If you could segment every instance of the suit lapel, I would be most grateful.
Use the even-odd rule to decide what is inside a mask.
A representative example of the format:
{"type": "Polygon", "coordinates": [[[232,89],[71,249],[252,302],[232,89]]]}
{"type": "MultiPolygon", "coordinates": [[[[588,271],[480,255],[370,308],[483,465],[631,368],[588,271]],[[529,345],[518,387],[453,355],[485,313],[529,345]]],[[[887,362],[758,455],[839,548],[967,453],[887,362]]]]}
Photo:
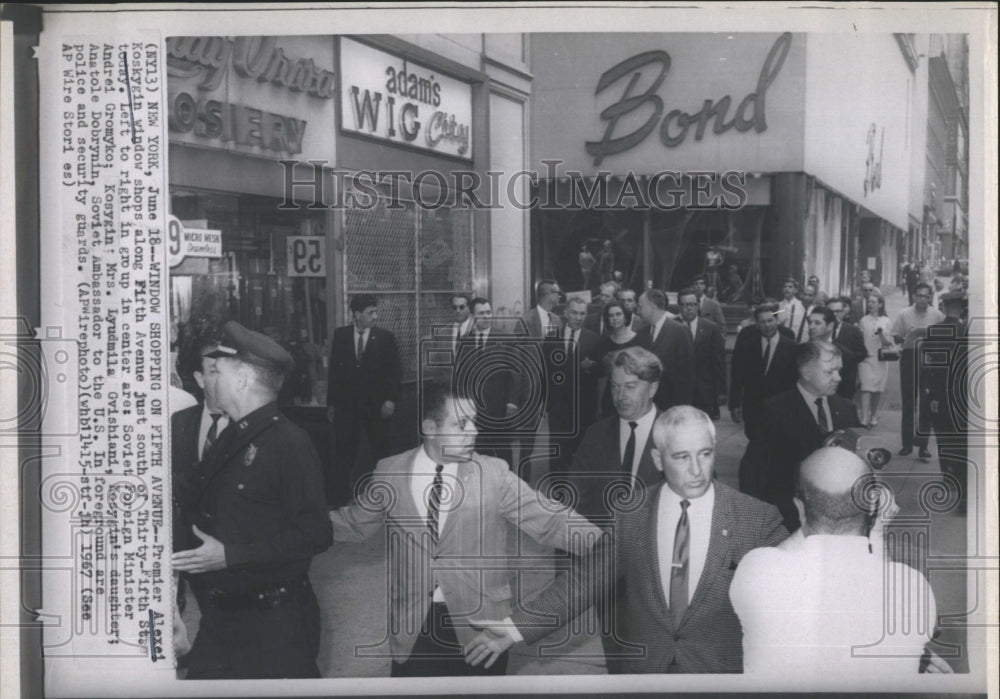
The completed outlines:
{"type": "MultiPolygon", "coordinates": [[[[478,463],[470,461],[458,464],[456,475],[458,483],[450,488],[456,499],[449,507],[443,526],[439,534],[439,545],[451,537],[453,531],[462,524],[460,520],[463,513],[472,511],[474,517],[474,521],[478,522],[479,502],[478,493],[482,492],[476,481],[482,477],[481,467],[478,463]]],[[[464,540],[460,530],[457,535],[460,539],[464,540]]],[[[449,489],[447,482],[444,488],[449,489]]]]}
{"type": "Polygon", "coordinates": [[[704,567],[693,596],[679,628],[683,627],[697,607],[704,602],[719,572],[729,559],[731,544],[731,532],[733,528],[732,516],[729,498],[717,482],[714,487],[715,492],[710,539],[704,567]]]}
{"type": "Polygon", "coordinates": [[[653,589],[648,591],[647,597],[654,600],[655,611],[659,616],[661,625],[668,628],[673,628],[673,623],[665,595],[664,588],[664,582],[660,573],[660,557],[662,553],[662,548],[659,538],[660,525],[659,521],[660,499],[664,484],[649,493],[645,510],[645,522],[640,523],[639,531],[646,531],[651,533],[650,538],[654,543],[649,564],[651,572],[648,578],[653,589]]]}

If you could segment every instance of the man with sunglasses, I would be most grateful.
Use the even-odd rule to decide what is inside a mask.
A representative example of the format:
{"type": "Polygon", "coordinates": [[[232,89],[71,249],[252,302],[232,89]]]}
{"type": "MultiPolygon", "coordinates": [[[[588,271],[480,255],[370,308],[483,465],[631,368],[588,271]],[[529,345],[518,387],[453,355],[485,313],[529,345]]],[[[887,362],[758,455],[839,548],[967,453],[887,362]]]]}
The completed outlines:
{"type": "Polygon", "coordinates": [[[463,293],[454,295],[451,300],[451,307],[453,314],[453,325],[451,333],[451,345],[453,353],[457,353],[458,345],[462,338],[466,336],[470,333],[474,321],[471,311],[471,296],[463,293]]]}

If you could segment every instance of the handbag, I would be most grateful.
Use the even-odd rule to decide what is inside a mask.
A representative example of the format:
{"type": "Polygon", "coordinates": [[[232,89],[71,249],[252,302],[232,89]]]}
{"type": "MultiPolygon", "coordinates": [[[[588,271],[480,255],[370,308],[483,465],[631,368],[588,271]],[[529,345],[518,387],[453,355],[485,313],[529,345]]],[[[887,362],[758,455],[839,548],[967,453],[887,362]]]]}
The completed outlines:
{"type": "Polygon", "coordinates": [[[897,346],[891,347],[878,348],[878,361],[899,361],[901,356],[901,348],[897,346]]]}

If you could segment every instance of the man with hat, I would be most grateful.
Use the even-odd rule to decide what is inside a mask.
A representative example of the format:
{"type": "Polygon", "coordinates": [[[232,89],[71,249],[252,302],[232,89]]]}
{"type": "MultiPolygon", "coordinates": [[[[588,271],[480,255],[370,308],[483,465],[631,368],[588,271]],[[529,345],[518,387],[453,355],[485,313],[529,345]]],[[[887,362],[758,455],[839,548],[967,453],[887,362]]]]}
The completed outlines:
{"type": "Polygon", "coordinates": [[[221,344],[203,356],[212,358],[217,405],[231,423],[205,453],[201,464],[178,483],[176,496],[186,517],[193,521],[192,532],[202,542],[198,547],[172,554],[173,568],[197,577],[206,594],[199,633],[188,658],[188,679],[318,677],[319,609],[307,576],[312,556],[325,550],[332,542],[323,495],[320,461],[307,434],[279,412],[276,401],[286,373],[293,366],[292,356],[275,341],[232,321],[224,326],[221,344]]]}

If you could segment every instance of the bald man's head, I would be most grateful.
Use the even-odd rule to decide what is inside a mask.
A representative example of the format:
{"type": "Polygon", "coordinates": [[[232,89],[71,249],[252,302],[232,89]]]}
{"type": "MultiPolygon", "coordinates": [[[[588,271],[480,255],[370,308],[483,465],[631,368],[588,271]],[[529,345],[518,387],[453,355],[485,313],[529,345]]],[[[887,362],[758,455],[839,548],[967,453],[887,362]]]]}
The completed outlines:
{"type": "Polygon", "coordinates": [[[856,454],[840,447],[824,447],[814,452],[800,464],[795,499],[805,534],[865,535],[867,512],[863,495],[872,476],[871,468],[856,454]]]}

